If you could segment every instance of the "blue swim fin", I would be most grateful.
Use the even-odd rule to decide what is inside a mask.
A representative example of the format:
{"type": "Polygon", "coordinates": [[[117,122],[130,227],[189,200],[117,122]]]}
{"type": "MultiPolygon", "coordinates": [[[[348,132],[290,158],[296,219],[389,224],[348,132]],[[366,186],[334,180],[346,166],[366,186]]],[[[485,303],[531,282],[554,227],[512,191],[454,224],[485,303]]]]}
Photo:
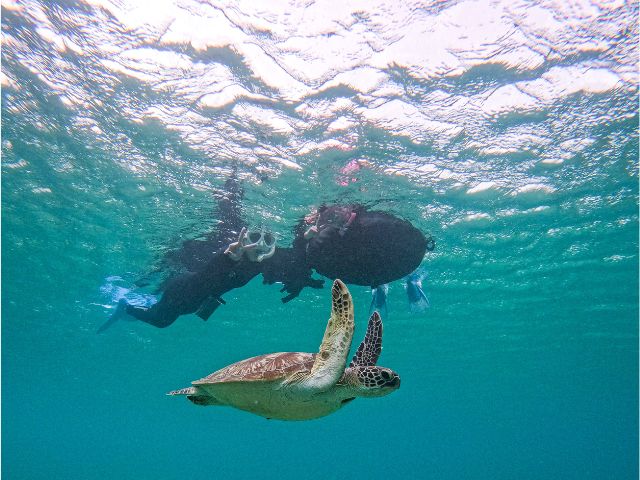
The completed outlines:
{"type": "Polygon", "coordinates": [[[406,282],[405,286],[410,306],[410,310],[414,313],[424,313],[430,305],[430,303],[422,288],[422,282],[426,275],[420,269],[407,276],[405,280],[406,282]]]}
{"type": "Polygon", "coordinates": [[[382,316],[383,312],[385,317],[388,315],[387,304],[388,284],[384,284],[379,286],[372,289],[372,300],[370,306],[369,315],[371,315],[374,311],[378,311],[382,316]]]}
{"type": "Polygon", "coordinates": [[[137,319],[131,315],[127,313],[127,306],[130,305],[136,307],[148,308],[155,304],[158,300],[157,296],[145,293],[137,292],[132,292],[130,289],[117,284],[124,281],[121,277],[115,276],[105,278],[106,282],[100,287],[101,294],[109,299],[109,303],[114,302],[118,302],[114,312],[104,324],[98,329],[97,333],[102,333],[119,320],[137,321],[137,319]]]}
{"type": "Polygon", "coordinates": [[[126,299],[121,298],[118,303],[115,311],[109,318],[97,331],[98,334],[102,333],[112,326],[115,323],[127,315],[126,311],[127,303],[126,299]]]}

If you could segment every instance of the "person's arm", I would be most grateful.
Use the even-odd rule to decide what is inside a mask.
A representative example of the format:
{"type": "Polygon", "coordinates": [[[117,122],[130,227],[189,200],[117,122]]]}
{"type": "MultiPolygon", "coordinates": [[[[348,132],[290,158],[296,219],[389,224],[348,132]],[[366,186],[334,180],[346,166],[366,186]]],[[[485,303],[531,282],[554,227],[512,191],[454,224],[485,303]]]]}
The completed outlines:
{"type": "Polygon", "coordinates": [[[304,252],[294,248],[277,248],[275,254],[261,265],[264,283],[272,284],[280,281],[283,285],[281,292],[289,292],[286,296],[281,299],[284,304],[298,296],[302,289],[308,286],[314,288],[322,288],[324,283],[323,279],[315,279],[311,277],[312,271],[306,264],[304,252]]]}
{"type": "Polygon", "coordinates": [[[241,287],[247,283],[261,271],[260,263],[274,254],[275,244],[272,249],[256,242],[252,243],[247,243],[247,229],[243,227],[236,242],[231,243],[223,250],[218,251],[199,274],[197,281],[207,288],[207,294],[195,314],[206,321],[220,305],[225,304],[222,295],[230,290],[241,287]]]}

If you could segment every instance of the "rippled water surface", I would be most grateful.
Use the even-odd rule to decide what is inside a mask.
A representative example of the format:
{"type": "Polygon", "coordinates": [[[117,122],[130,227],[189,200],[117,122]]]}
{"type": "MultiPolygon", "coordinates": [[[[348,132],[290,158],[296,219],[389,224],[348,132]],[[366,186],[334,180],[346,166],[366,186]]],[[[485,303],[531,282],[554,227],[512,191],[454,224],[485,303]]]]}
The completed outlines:
{"type": "MultiPolygon", "coordinates": [[[[193,478],[241,478],[634,479],[638,477],[638,4],[624,1],[252,2],[73,0],[56,2],[2,1],[2,472],[8,479],[193,478]],[[284,306],[276,285],[264,286],[259,278],[225,296],[227,302],[206,324],[191,314],[164,330],[122,321],[101,336],[95,332],[113,310],[115,296],[106,278],[119,275],[123,289],[153,270],[164,253],[211,230],[215,195],[234,169],[245,186],[243,213],[249,224],[264,224],[280,233],[285,246],[298,219],[321,202],[363,202],[402,217],[436,238],[438,247],[423,260],[431,307],[423,314],[410,313],[401,282],[390,285],[382,364],[400,372],[403,388],[385,398],[356,400],[332,416],[304,423],[270,421],[228,408],[201,408],[163,394],[241,358],[274,351],[316,351],[328,316],[329,290],[307,290],[284,306]]],[[[366,288],[354,286],[357,340],[363,335],[371,293],[366,288]]]]}

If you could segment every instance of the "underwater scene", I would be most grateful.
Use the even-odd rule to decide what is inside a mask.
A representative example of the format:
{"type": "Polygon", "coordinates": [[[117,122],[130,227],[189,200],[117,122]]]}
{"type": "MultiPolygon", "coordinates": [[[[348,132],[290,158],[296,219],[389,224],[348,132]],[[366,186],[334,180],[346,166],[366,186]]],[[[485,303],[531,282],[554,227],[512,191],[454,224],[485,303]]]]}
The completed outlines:
{"type": "Polygon", "coordinates": [[[1,349],[1,474],[5,479],[519,479],[638,479],[638,13],[638,2],[617,0],[534,1],[464,0],[418,1],[2,0],[1,147],[2,288],[1,349]]]}

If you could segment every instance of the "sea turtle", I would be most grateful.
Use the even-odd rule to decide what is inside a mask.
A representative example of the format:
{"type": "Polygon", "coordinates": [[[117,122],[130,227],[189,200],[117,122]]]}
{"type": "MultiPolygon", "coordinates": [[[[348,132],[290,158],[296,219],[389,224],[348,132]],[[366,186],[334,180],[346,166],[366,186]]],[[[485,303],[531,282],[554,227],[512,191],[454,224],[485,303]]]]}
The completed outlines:
{"type": "Polygon", "coordinates": [[[332,289],[332,310],[318,354],[298,352],[273,353],[246,359],[223,368],[202,379],[192,382],[193,386],[170,392],[167,395],[186,395],[189,400],[198,405],[227,405],[265,417],[284,420],[303,420],[321,417],[334,412],[357,397],[372,397],[386,395],[400,387],[400,378],[394,371],[376,365],[382,346],[382,321],[377,311],[370,316],[366,334],[347,369],[345,367],[352,340],[354,328],[353,302],[347,287],[339,280],[335,280],[332,289]]]}

